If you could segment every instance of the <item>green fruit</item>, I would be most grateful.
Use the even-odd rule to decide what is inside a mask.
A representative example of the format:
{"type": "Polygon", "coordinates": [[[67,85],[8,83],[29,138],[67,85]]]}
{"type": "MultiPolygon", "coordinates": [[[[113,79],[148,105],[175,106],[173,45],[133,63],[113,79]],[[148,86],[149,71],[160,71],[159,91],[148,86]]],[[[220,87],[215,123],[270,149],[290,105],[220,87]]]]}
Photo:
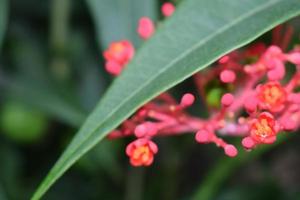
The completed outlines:
{"type": "Polygon", "coordinates": [[[2,130],[3,134],[4,134],[9,138],[17,142],[26,143],[32,143],[37,141],[42,138],[46,131],[48,122],[46,118],[43,114],[28,107],[20,103],[12,102],[7,102],[2,108],[0,115],[0,126],[2,130]]]}
{"type": "Polygon", "coordinates": [[[212,90],[211,88],[207,94],[206,101],[207,99],[207,104],[212,107],[219,107],[220,105],[221,96],[223,92],[224,91],[220,88],[212,88],[212,90]]]}

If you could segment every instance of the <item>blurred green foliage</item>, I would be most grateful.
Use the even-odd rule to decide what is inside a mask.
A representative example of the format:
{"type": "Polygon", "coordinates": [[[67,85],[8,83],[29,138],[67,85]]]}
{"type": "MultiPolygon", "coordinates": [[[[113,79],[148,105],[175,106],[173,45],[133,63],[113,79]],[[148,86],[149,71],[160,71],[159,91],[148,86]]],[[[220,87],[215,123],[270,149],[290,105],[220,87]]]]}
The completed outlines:
{"type": "Polygon", "coordinates": [[[21,142],[27,143],[36,142],[43,137],[46,132],[47,126],[47,119],[44,114],[31,109],[19,103],[13,102],[9,102],[2,106],[2,111],[0,114],[0,126],[4,130],[2,130],[5,135],[9,138],[17,142],[21,142]]]}

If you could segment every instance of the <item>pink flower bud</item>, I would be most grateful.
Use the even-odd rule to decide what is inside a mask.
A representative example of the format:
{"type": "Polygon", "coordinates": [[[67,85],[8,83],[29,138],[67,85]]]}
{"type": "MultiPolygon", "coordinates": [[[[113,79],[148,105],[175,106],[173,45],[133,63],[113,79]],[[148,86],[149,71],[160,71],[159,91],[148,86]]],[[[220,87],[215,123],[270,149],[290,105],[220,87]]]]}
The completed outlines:
{"type": "Polygon", "coordinates": [[[290,62],[297,65],[300,65],[300,52],[293,52],[291,53],[286,55],[286,59],[290,62]]]}
{"type": "Polygon", "coordinates": [[[289,101],[296,104],[300,104],[300,93],[291,93],[293,94],[289,94],[288,99],[289,101]]]}
{"type": "Polygon", "coordinates": [[[153,136],[157,134],[158,130],[157,131],[157,127],[155,123],[147,122],[145,124],[147,128],[147,133],[149,136],[153,136]]]}
{"type": "Polygon", "coordinates": [[[234,100],[234,98],[232,94],[228,93],[227,93],[223,95],[221,99],[221,104],[226,107],[230,106],[233,102],[234,100]]]}
{"type": "Polygon", "coordinates": [[[134,132],[136,136],[136,137],[140,138],[138,137],[144,137],[147,133],[147,127],[143,124],[141,124],[137,126],[136,127],[134,131],[134,132]]]}
{"type": "Polygon", "coordinates": [[[235,146],[231,145],[227,145],[224,147],[224,151],[227,156],[231,157],[235,157],[238,153],[238,152],[235,146]]]}
{"type": "Polygon", "coordinates": [[[155,124],[151,122],[146,122],[137,126],[136,127],[134,131],[134,132],[137,138],[138,137],[153,136],[157,133],[157,129],[155,124]]]}
{"type": "Polygon", "coordinates": [[[242,144],[246,149],[250,149],[254,148],[256,144],[254,140],[250,137],[246,137],[242,140],[242,144]]]}
{"type": "Polygon", "coordinates": [[[296,129],[297,125],[297,123],[295,122],[296,121],[289,118],[285,118],[281,120],[281,125],[282,125],[284,130],[287,131],[292,131],[296,129]]]}
{"type": "Polygon", "coordinates": [[[138,24],[138,28],[137,31],[139,35],[141,38],[146,40],[146,39],[150,38],[153,34],[155,30],[155,27],[153,22],[150,18],[146,17],[142,17],[142,19],[141,17],[138,24]]]}
{"type": "Polygon", "coordinates": [[[222,57],[221,57],[218,62],[221,64],[224,64],[228,62],[230,58],[230,57],[226,55],[222,57]]]}
{"type": "Polygon", "coordinates": [[[246,98],[244,102],[244,106],[247,111],[251,113],[255,111],[256,111],[258,103],[258,102],[257,98],[253,97],[250,97],[246,98]]]}
{"type": "Polygon", "coordinates": [[[147,110],[143,108],[141,109],[137,112],[137,115],[140,117],[145,117],[147,113],[147,110]]]}
{"type": "Polygon", "coordinates": [[[273,45],[268,48],[266,53],[270,55],[271,56],[278,56],[282,54],[282,50],[277,46],[273,45]]]}
{"type": "Polygon", "coordinates": [[[235,75],[234,71],[230,70],[223,70],[220,75],[220,80],[225,83],[230,83],[234,82],[236,78],[236,73],[235,75]]]}
{"type": "Polygon", "coordinates": [[[285,72],[285,68],[284,64],[280,61],[278,60],[273,61],[276,63],[274,68],[268,71],[267,75],[269,80],[274,81],[280,80],[284,78],[285,72]]]}
{"type": "Polygon", "coordinates": [[[114,61],[114,60],[110,60],[105,63],[105,68],[107,72],[111,74],[116,76],[120,74],[122,70],[122,66],[117,62],[114,61]]]}
{"type": "Polygon", "coordinates": [[[192,94],[188,93],[186,93],[181,99],[180,105],[184,107],[186,107],[191,106],[194,102],[195,98],[192,94]]]}
{"type": "Polygon", "coordinates": [[[199,130],[196,134],[195,138],[197,142],[202,143],[209,143],[210,141],[210,135],[208,131],[204,130],[199,130]]]}
{"type": "Polygon", "coordinates": [[[169,2],[167,2],[163,4],[161,8],[162,14],[166,17],[168,17],[172,15],[175,10],[175,6],[171,3],[169,2]]]}

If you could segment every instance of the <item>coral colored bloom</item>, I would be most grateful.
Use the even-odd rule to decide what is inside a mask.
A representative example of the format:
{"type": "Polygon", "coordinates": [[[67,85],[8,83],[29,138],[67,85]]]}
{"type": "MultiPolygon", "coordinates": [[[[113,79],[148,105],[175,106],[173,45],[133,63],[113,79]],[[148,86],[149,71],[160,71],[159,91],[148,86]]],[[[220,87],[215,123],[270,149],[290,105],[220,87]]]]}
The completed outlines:
{"type": "Polygon", "coordinates": [[[130,163],[134,166],[147,166],[151,165],[154,159],[154,153],[155,155],[158,151],[158,148],[156,144],[153,142],[147,139],[143,138],[139,139],[138,139],[129,144],[126,149],[126,153],[130,158],[130,163]]]}
{"type": "Polygon", "coordinates": [[[146,39],[150,38],[153,34],[155,30],[155,26],[153,22],[150,18],[146,17],[142,17],[139,21],[137,31],[139,35],[141,38],[146,40],[146,39]]]}
{"type": "Polygon", "coordinates": [[[113,60],[117,62],[122,65],[126,64],[133,58],[134,54],[134,48],[131,42],[127,40],[123,40],[116,42],[112,42],[109,46],[109,47],[104,53],[104,58],[107,60],[113,60]]]}
{"type": "Polygon", "coordinates": [[[165,17],[169,17],[170,16],[174,13],[175,9],[175,7],[172,3],[168,2],[167,2],[163,4],[161,8],[162,13],[165,17]]]}
{"type": "Polygon", "coordinates": [[[105,51],[104,51],[103,55],[106,61],[105,67],[108,72],[114,75],[118,75],[129,61],[133,58],[135,50],[131,42],[126,40],[122,40],[117,42],[112,42],[109,46],[109,48],[105,51]]]}
{"type": "Polygon", "coordinates": [[[269,82],[263,85],[259,85],[257,88],[257,96],[259,100],[260,104],[260,105],[263,109],[267,109],[273,112],[275,112],[280,111],[284,106],[285,101],[286,103],[287,97],[287,93],[285,89],[283,88],[279,82],[269,82]]]}
{"type": "Polygon", "coordinates": [[[276,129],[276,122],[274,118],[271,114],[267,112],[264,112],[259,115],[259,116],[252,124],[250,130],[250,135],[252,139],[258,143],[273,143],[276,139],[277,130],[276,129]]]}

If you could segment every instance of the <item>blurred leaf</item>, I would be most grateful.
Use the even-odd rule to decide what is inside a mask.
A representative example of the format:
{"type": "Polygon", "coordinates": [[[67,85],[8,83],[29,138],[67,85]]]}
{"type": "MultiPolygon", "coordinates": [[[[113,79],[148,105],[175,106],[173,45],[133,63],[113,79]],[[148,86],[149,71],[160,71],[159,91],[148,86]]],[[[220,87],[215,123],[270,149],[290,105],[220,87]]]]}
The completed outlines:
{"type": "Polygon", "coordinates": [[[2,189],[5,191],[5,195],[7,196],[7,199],[20,199],[21,196],[24,196],[23,191],[24,193],[23,189],[20,184],[20,180],[22,176],[22,159],[20,153],[14,148],[4,143],[1,143],[0,150],[0,161],[1,165],[0,176],[1,183],[3,187],[2,189]]]}
{"type": "Polygon", "coordinates": [[[8,47],[10,47],[6,49],[8,55],[11,59],[10,68],[15,68],[17,73],[22,77],[26,77],[26,78],[40,81],[44,81],[51,74],[47,70],[48,60],[47,56],[47,52],[45,42],[34,30],[28,28],[28,26],[20,23],[12,23],[12,27],[9,34],[7,38],[8,40],[8,47]]]}
{"type": "Polygon", "coordinates": [[[99,67],[99,62],[96,58],[99,54],[95,55],[95,45],[91,45],[95,41],[91,41],[88,35],[81,31],[75,31],[71,36],[72,45],[71,48],[71,64],[76,74],[77,96],[79,97],[79,101],[84,109],[86,111],[90,112],[94,108],[97,103],[99,99],[103,94],[108,85],[108,81],[109,75],[105,72],[103,67],[99,67]]]}
{"type": "Polygon", "coordinates": [[[6,0],[0,0],[0,48],[1,46],[3,41],[4,35],[6,29],[8,14],[8,1],[6,0]]]}
{"type": "Polygon", "coordinates": [[[90,9],[94,22],[96,28],[96,32],[98,37],[98,41],[99,45],[101,44],[102,49],[106,48],[111,42],[116,40],[127,39],[132,41],[136,46],[141,42],[136,32],[138,22],[139,18],[143,16],[149,16],[154,22],[157,18],[157,0],[87,0],[87,3],[90,9]]]}
{"type": "Polygon", "coordinates": [[[0,199],[3,200],[7,200],[7,198],[3,189],[0,183],[0,199]]]}
{"type": "Polygon", "coordinates": [[[119,152],[117,147],[116,141],[104,140],[101,144],[97,145],[94,149],[84,156],[82,157],[78,163],[78,166],[83,168],[87,171],[93,173],[97,172],[102,169],[116,182],[120,182],[120,178],[122,177],[121,171],[121,167],[117,161],[117,156],[119,152]]]}
{"type": "MultiPolygon", "coordinates": [[[[0,79],[0,88],[4,89],[8,95],[12,97],[28,104],[34,109],[42,111],[49,116],[74,127],[79,127],[87,115],[95,105],[107,85],[103,77],[106,73],[101,73],[96,61],[95,57],[92,56],[94,53],[87,36],[82,30],[76,32],[71,35],[71,39],[72,43],[69,47],[71,50],[70,56],[71,60],[71,65],[76,76],[76,81],[73,83],[77,89],[75,94],[65,87],[62,87],[55,82],[49,80],[51,75],[47,69],[47,54],[43,39],[34,31],[25,27],[21,24],[15,24],[9,36],[11,41],[9,52],[11,57],[13,58],[10,67],[16,68],[18,75],[9,76],[5,73],[0,79]]],[[[96,158],[99,160],[107,160],[104,162],[93,162],[94,168],[102,169],[107,173],[112,175],[120,174],[120,171],[115,151],[110,151],[115,148],[115,144],[107,143],[107,145],[101,146],[102,150],[107,148],[111,150],[107,152],[93,151],[86,156],[89,158],[96,158]]]]}
{"type": "Polygon", "coordinates": [[[9,101],[4,104],[2,109],[0,113],[0,125],[2,129],[4,134],[9,138],[16,142],[25,143],[31,143],[38,142],[44,135],[48,126],[48,121],[46,117],[43,113],[33,110],[29,107],[19,102],[9,101]]]}
{"type": "Polygon", "coordinates": [[[300,0],[270,0],[266,1],[256,0],[233,0],[229,1],[219,0],[185,0],[180,6],[175,13],[161,28],[154,37],[150,39],[140,51],[119,78],[115,82],[95,110],[89,117],[66,150],[37,190],[32,199],[40,199],[43,195],[57,179],[83,155],[94,146],[125,119],[131,115],[136,109],[163,91],[173,86],[191,75],[197,71],[207,66],[221,56],[249,42],[273,27],[283,22],[300,13],[300,0]]]}
{"type": "Polygon", "coordinates": [[[80,109],[76,106],[72,105],[70,101],[63,99],[64,94],[59,94],[58,90],[54,88],[49,83],[48,85],[40,82],[18,78],[10,79],[6,77],[6,78],[0,76],[0,86],[7,91],[8,91],[11,96],[20,98],[27,103],[34,106],[40,110],[45,112],[50,115],[75,127],[79,126],[85,118],[85,113],[80,109]]]}
{"type": "Polygon", "coordinates": [[[218,200],[241,200],[239,199],[248,200],[266,199],[279,200],[286,199],[280,190],[277,185],[272,182],[268,181],[264,181],[264,182],[256,184],[253,184],[241,185],[229,188],[215,199],[218,200]]]}

